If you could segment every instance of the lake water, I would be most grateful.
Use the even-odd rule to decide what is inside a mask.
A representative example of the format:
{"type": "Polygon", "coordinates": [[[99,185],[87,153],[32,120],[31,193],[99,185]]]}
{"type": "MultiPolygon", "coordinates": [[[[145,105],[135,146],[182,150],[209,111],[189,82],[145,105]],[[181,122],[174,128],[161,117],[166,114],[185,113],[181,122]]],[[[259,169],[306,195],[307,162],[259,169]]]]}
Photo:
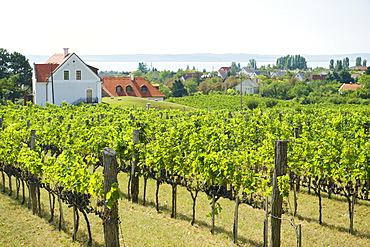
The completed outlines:
{"type": "MultiPolygon", "coordinates": [[[[201,73],[204,69],[208,72],[213,71],[218,71],[221,67],[225,67],[230,66],[232,62],[152,62],[142,61],[147,64],[148,68],[155,68],[159,71],[167,70],[176,72],[180,69],[186,70],[187,68],[192,69],[194,68],[201,73]]],[[[139,62],[121,62],[113,61],[115,62],[101,61],[90,61],[85,59],[84,62],[87,64],[97,68],[101,71],[112,71],[127,72],[136,71],[138,68],[139,62]]],[[[307,62],[308,67],[316,68],[317,67],[329,67],[329,61],[327,62],[307,62]]],[[[259,67],[262,65],[267,65],[269,64],[274,65],[277,61],[270,61],[258,62],[257,60],[257,66],[259,67]]],[[[43,63],[47,60],[38,61],[34,61],[30,60],[31,67],[33,67],[33,63],[43,63]]],[[[237,62],[243,67],[248,66],[248,61],[243,62],[237,62]]]]}
{"type": "MultiPolygon", "coordinates": [[[[148,68],[155,68],[159,71],[167,70],[176,72],[180,69],[186,70],[187,68],[191,69],[195,68],[196,70],[201,72],[205,69],[207,72],[214,71],[218,71],[222,67],[231,66],[231,62],[170,62],[143,62],[147,64],[148,68]]],[[[138,68],[139,62],[108,62],[84,61],[88,64],[97,68],[101,71],[124,71],[128,72],[137,70],[138,68]]],[[[329,61],[327,62],[317,62],[307,63],[308,67],[316,68],[317,67],[328,67],[329,61]]],[[[266,65],[270,64],[273,65],[277,61],[265,62],[259,64],[257,60],[257,66],[266,65]]],[[[248,61],[246,62],[240,62],[241,66],[243,67],[248,65],[248,61]]]]}

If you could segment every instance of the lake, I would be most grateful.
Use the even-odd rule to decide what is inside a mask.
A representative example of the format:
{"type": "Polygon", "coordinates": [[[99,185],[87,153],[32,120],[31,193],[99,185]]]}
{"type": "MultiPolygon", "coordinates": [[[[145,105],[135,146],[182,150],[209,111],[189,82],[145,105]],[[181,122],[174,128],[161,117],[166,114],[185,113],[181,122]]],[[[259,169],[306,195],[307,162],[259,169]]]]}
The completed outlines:
{"type": "MultiPolygon", "coordinates": [[[[180,69],[186,70],[188,66],[190,70],[194,68],[198,71],[202,72],[204,69],[208,72],[213,71],[218,71],[221,67],[225,67],[230,66],[232,62],[213,62],[215,61],[207,62],[175,62],[171,61],[163,62],[155,62],[141,61],[147,64],[148,68],[155,68],[159,71],[167,70],[176,72],[180,69]]],[[[90,65],[99,69],[99,71],[122,71],[127,72],[136,71],[138,68],[139,62],[130,62],[108,61],[100,61],[85,59],[83,59],[86,64],[90,65]]],[[[329,67],[329,62],[321,62],[307,62],[308,67],[316,68],[317,67],[329,67]]],[[[257,62],[257,67],[260,67],[262,65],[275,64],[276,60],[270,61],[257,62]]],[[[40,64],[45,63],[46,59],[44,60],[29,60],[32,68],[34,63],[40,64]]],[[[243,67],[248,66],[248,60],[243,62],[237,62],[243,67]]]]}
{"type": "MultiPolygon", "coordinates": [[[[186,70],[188,66],[190,70],[194,68],[198,71],[202,72],[204,68],[207,72],[214,71],[218,71],[222,67],[231,66],[231,62],[170,62],[143,62],[147,64],[148,68],[155,68],[159,71],[168,70],[177,72],[179,68],[180,69],[186,70]]],[[[108,62],[84,61],[88,64],[97,68],[101,71],[124,71],[128,72],[137,70],[138,68],[139,62],[108,62]]],[[[317,67],[328,67],[329,61],[327,62],[317,62],[307,63],[308,67],[316,68],[317,67]]],[[[265,65],[270,64],[275,64],[276,61],[266,62],[260,63],[259,64],[257,60],[257,66],[265,65]]],[[[244,62],[240,62],[241,66],[244,67],[248,65],[248,61],[244,62]]]]}

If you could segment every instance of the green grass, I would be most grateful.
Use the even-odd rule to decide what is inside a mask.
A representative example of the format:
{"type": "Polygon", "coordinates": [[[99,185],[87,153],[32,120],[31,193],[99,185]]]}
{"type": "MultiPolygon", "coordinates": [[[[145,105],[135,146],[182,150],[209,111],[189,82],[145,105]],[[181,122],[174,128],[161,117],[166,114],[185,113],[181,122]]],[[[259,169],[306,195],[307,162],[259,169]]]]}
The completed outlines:
{"type": "MultiPolygon", "coordinates": [[[[124,241],[121,241],[121,246],[234,246],[232,239],[233,218],[235,203],[226,199],[220,199],[222,211],[216,218],[216,235],[211,235],[210,230],[211,218],[205,216],[211,211],[210,202],[204,194],[200,193],[198,197],[196,211],[197,209],[195,226],[190,225],[192,214],[192,201],[189,193],[185,188],[178,187],[178,219],[171,219],[171,187],[165,184],[160,186],[160,214],[155,211],[155,184],[154,180],[148,180],[147,197],[147,205],[133,204],[125,198],[119,201],[119,216],[121,220],[120,226],[124,241]]],[[[298,195],[298,216],[294,219],[289,213],[282,216],[302,226],[302,246],[370,246],[370,202],[359,201],[355,207],[355,235],[348,234],[349,221],[346,201],[336,196],[331,199],[323,197],[323,225],[318,225],[318,198],[304,191],[298,195]]],[[[81,216],[80,225],[76,243],[71,243],[71,235],[73,226],[72,209],[64,205],[64,211],[66,223],[66,231],[58,232],[58,211],[56,210],[56,217],[53,223],[46,223],[50,216],[47,193],[42,189],[43,218],[35,217],[25,206],[21,206],[19,201],[0,192],[0,246],[73,246],[84,246],[87,241],[87,235],[86,224],[81,216]]],[[[265,212],[242,204],[239,209],[239,246],[263,246],[263,223],[265,212]]],[[[103,228],[99,217],[91,214],[89,218],[92,228],[93,246],[104,246],[103,228]]],[[[285,220],[282,223],[282,246],[296,246],[296,234],[289,221],[285,220]]],[[[119,174],[120,187],[123,192],[127,193],[127,174],[119,174]]],[[[140,200],[143,193],[141,180],[140,200]]]]}
{"type": "Polygon", "coordinates": [[[148,102],[149,103],[151,104],[151,108],[162,109],[172,109],[189,110],[194,109],[196,108],[186,106],[179,104],[168,102],[151,100],[143,98],[133,97],[129,96],[126,96],[122,97],[114,97],[116,98],[104,97],[102,98],[103,103],[106,103],[113,106],[125,107],[146,108],[148,102]]]}

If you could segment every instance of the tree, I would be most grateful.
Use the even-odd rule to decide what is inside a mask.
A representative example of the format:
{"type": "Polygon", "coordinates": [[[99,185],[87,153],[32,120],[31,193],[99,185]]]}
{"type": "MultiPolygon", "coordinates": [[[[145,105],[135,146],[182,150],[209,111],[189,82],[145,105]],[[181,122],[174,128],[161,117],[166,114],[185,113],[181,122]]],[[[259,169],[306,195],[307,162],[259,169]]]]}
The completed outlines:
{"type": "Polygon", "coordinates": [[[213,86],[214,84],[221,85],[217,83],[222,81],[222,79],[218,77],[211,77],[213,78],[208,78],[202,82],[201,82],[197,88],[197,90],[202,92],[203,94],[207,95],[211,90],[215,90],[218,86],[213,86]]]}
{"type": "Polygon", "coordinates": [[[232,62],[231,67],[230,75],[229,73],[228,76],[232,75],[236,75],[236,74],[238,70],[238,64],[237,66],[236,62],[232,62]]]}
{"type": "Polygon", "coordinates": [[[0,48],[0,79],[8,77],[8,69],[9,59],[9,55],[6,49],[0,48]]]}
{"type": "Polygon", "coordinates": [[[171,91],[169,87],[163,84],[160,84],[159,91],[163,93],[166,97],[170,97],[171,95],[171,91]]]}
{"type": "MultiPolygon", "coordinates": [[[[174,78],[173,77],[172,72],[168,70],[164,70],[160,72],[158,78],[159,81],[164,82],[168,79],[174,78]]],[[[184,73],[185,75],[185,72],[184,73]]]]}
{"type": "Polygon", "coordinates": [[[138,70],[140,71],[144,74],[146,74],[148,72],[148,68],[147,64],[143,62],[139,62],[138,70]]]}
{"type": "Polygon", "coordinates": [[[370,89],[370,75],[364,74],[366,75],[361,75],[358,80],[358,83],[363,85],[365,87],[363,88],[370,89]]]}
{"type": "Polygon", "coordinates": [[[334,61],[332,58],[329,63],[329,68],[330,70],[334,70],[334,61]]]}
{"type": "Polygon", "coordinates": [[[324,80],[327,82],[337,81],[338,82],[340,81],[340,77],[338,73],[335,71],[332,72],[334,73],[329,73],[325,78],[324,80]]]}
{"type": "Polygon", "coordinates": [[[180,81],[182,80],[175,80],[173,85],[172,86],[171,91],[172,89],[172,96],[175,97],[180,97],[185,96],[187,95],[187,91],[184,86],[184,84],[180,81]]]}
{"type": "Polygon", "coordinates": [[[351,78],[351,74],[347,71],[346,70],[342,70],[339,74],[340,80],[338,80],[342,83],[351,83],[355,81],[353,80],[355,79],[351,78]]]}
{"type": "Polygon", "coordinates": [[[257,67],[257,63],[255,59],[249,59],[249,61],[248,66],[249,66],[255,69],[256,71],[257,67]]]}
{"type": "Polygon", "coordinates": [[[365,72],[366,75],[370,75],[370,66],[368,67],[367,68],[365,72]]]}
{"type": "Polygon", "coordinates": [[[336,62],[335,71],[337,71],[338,72],[343,70],[343,65],[342,60],[337,60],[336,62]]]}
{"type": "Polygon", "coordinates": [[[361,57],[357,57],[356,60],[356,64],[354,65],[359,66],[361,66],[362,63],[361,62],[362,58],[361,57]]]}
{"type": "Polygon", "coordinates": [[[187,91],[188,96],[189,95],[193,95],[197,90],[198,84],[196,81],[189,79],[185,81],[185,87],[187,91]]]}
{"type": "Polygon", "coordinates": [[[225,88],[226,90],[230,88],[233,88],[240,83],[240,79],[238,79],[234,76],[231,76],[227,78],[224,83],[225,84],[225,88]]]}
{"type": "Polygon", "coordinates": [[[349,67],[349,58],[347,57],[343,59],[343,69],[348,69],[349,67]]]}
{"type": "Polygon", "coordinates": [[[367,64],[367,60],[365,58],[363,61],[363,66],[365,66],[366,68],[367,64]]]}
{"type": "Polygon", "coordinates": [[[291,87],[289,82],[285,80],[284,81],[274,80],[272,83],[267,85],[263,86],[260,87],[260,92],[263,97],[268,97],[280,99],[289,99],[288,92],[289,92],[291,87]]]}
{"type": "Polygon", "coordinates": [[[0,79],[8,78],[12,78],[14,84],[11,88],[8,88],[9,92],[8,93],[9,99],[13,101],[18,98],[24,97],[25,94],[31,92],[32,82],[32,69],[27,58],[23,55],[17,52],[12,53],[8,53],[6,49],[0,48],[0,79]],[[17,78],[13,76],[18,75],[17,78]]]}
{"type": "Polygon", "coordinates": [[[307,69],[307,63],[305,58],[299,55],[286,55],[288,56],[278,58],[276,61],[276,68],[279,69],[291,69],[289,70],[299,69],[303,70],[307,69]]]}
{"type": "Polygon", "coordinates": [[[0,79],[0,103],[5,103],[5,101],[10,99],[10,96],[14,89],[19,77],[19,75],[14,75],[9,78],[4,78],[0,79]]]}

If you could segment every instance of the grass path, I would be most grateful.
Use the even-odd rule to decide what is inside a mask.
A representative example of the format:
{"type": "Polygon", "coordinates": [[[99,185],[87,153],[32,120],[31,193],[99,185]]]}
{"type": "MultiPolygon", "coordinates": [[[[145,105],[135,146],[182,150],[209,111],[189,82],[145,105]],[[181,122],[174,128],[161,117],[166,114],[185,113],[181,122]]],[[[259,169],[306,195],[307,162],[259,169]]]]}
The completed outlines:
{"type": "Polygon", "coordinates": [[[24,206],[23,206],[16,200],[0,192],[0,246],[44,246],[42,247],[51,246],[80,246],[80,244],[72,243],[71,240],[70,235],[62,231],[60,232],[52,225],[50,224],[44,219],[31,214],[33,213],[24,206]]]}
{"type": "Polygon", "coordinates": [[[162,109],[172,109],[187,110],[185,111],[191,110],[196,108],[185,106],[180,104],[162,101],[148,100],[150,99],[129,96],[125,96],[123,97],[117,97],[113,98],[107,97],[103,97],[102,101],[112,106],[125,107],[127,107],[146,108],[148,102],[149,103],[151,104],[151,108],[162,109]]]}
{"type": "MultiPolygon", "coordinates": [[[[183,188],[178,188],[178,219],[170,219],[171,201],[171,187],[167,185],[161,185],[159,194],[160,202],[160,214],[155,211],[155,182],[148,179],[147,200],[147,207],[140,204],[133,204],[125,199],[119,200],[119,216],[121,220],[120,226],[123,239],[120,246],[237,246],[232,243],[232,231],[235,202],[224,199],[220,199],[222,211],[216,218],[216,234],[212,236],[210,232],[211,219],[205,215],[210,212],[210,202],[202,192],[198,195],[196,221],[194,226],[190,225],[192,213],[192,201],[189,193],[183,188]]],[[[335,196],[331,199],[323,198],[323,225],[318,224],[318,209],[316,197],[303,192],[298,195],[298,216],[293,220],[297,224],[302,224],[303,246],[330,246],[334,247],[353,246],[370,246],[370,203],[361,201],[355,206],[355,236],[348,234],[348,217],[346,201],[335,196]]],[[[67,222],[65,231],[59,232],[57,228],[57,220],[50,224],[46,222],[50,215],[46,193],[42,189],[43,218],[36,217],[24,206],[20,205],[19,201],[0,192],[0,246],[84,246],[87,241],[87,232],[85,222],[81,219],[79,231],[77,236],[78,242],[71,242],[72,222],[72,209],[64,207],[65,218],[67,222]]],[[[246,205],[241,205],[239,211],[239,246],[263,246],[263,227],[264,211],[252,208],[246,205]]],[[[94,215],[89,215],[93,238],[93,246],[104,246],[101,219],[94,215]]],[[[282,246],[296,246],[296,237],[295,232],[289,221],[282,221],[282,246]]],[[[125,193],[127,189],[127,174],[119,174],[120,189],[125,193]]],[[[284,215],[284,218],[293,219],[289,213],[284,215]]],[[[143,193],[141,186],[140,197],[143,193]]],[[[56,209],[56,218],[58,213],[56,209]]]]}

